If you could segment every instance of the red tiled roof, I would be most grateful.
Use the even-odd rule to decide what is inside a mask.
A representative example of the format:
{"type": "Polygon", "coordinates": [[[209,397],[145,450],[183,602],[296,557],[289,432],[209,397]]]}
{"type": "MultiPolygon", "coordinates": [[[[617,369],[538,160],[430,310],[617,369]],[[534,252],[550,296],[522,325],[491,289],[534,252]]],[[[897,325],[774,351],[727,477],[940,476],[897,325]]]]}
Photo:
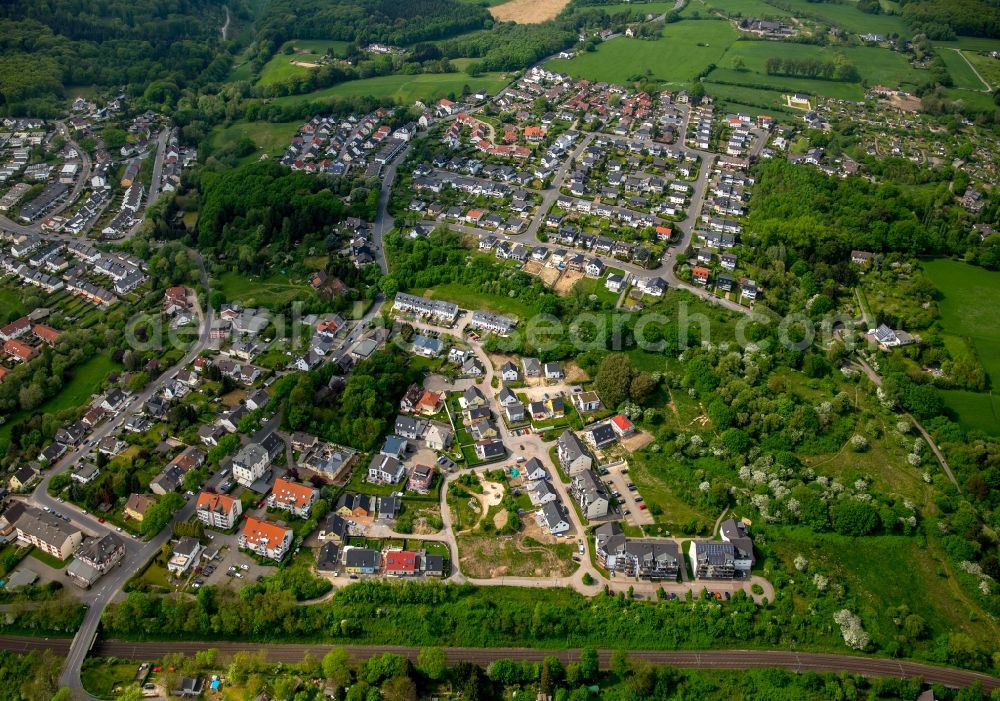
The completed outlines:
{"type": "Polygon", "coordinates": [[[397,572],[412,573],[416,571],[416,553],[411,551],[388,551],[385,556],[385,572],[397,572]]]}

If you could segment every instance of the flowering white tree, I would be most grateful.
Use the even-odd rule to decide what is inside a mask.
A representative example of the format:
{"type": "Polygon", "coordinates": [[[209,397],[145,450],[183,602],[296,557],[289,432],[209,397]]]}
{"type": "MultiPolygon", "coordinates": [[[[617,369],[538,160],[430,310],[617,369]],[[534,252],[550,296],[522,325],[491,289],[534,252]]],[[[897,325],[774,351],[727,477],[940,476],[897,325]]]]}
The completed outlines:
{"type": "Polygon", "coordinates": [[[795,558],[793,562],[795,569],[800,572],[805,572],[808,567],[809,562],[802,554],[798,554],[795,558]]]}
{"type": "Polygon", "coordinates": [[[856,615],[847,609],[843,609],[834,614],[834,620],[840,627],[845,644],[849,647],[856,650],[862,650],[866,648],[870,641],[868,634],[864,631],[861,619],[856,615]]]}

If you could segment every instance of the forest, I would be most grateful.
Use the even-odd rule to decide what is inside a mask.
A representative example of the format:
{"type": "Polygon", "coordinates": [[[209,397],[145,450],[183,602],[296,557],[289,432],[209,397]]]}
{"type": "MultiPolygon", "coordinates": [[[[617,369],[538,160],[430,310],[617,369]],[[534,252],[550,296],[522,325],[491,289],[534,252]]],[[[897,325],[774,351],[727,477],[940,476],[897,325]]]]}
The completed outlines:
{"type": "Polygon", "coordinates": [[[198,182],[201,198],[197,243],[200,249],[222,252],[235,257],[235,268],[243,272],[258,272],[271,248],[284,254],[295,249],[306,235],[330,230],[332,226],[349,216],[357,216],[367,220],[373,217],[378,190],[345,193],[353,201],[348,205],[340,195],[340,188],[349,187],[351,182],[300,172],[293,172],[273,161],[260,161],[221,172],[203,171],[198,182]]]}
{"type": "Polygon", "coordinates": [[[950,40],[959,35],[1000,38],[1000,10],[995,3],[987,0],[900,0],[903,16],[915,33],[922,33],[935,40],[950,40]]]}
{"type": "MultiPolygon", "coordinates": [[[[183,88],[223,80],[228,72],[229,57],[220,52],[218,30],[223,18],[220,0],[177,0],[169,5],[151,0],[131,2],[90,0],[49,0],[45,2],[0,3],[0,112],[13,115],[58,116],[65,87],[81,85],[126,86],[132,95],[141,95],[149,86],[159,84],[155,91],[175,99],[183,88]]],[[[229,3],[233,13],[241,12],[239,3],[229,3]]]]}
{"type": "Polygon", "coordinates": [[[277,0],[268,4],[258,23],[258,36],[268,40],[276,47],[290,39],[329,39],[351,41],[362,45],[372,42],[380,42],[398,46],[445,38],[465,32],[490,27],[493,19],[485,8],[455,0],[412,0],[405,2],[390,0],[277,0]]]}
{"type": "Polygon", "coordinates": [[[770,57],[765,64],[765,70],[768,75],[779,75],[817,79],[851,82],[856,82],[860,81],[860,75],[856,67],[851,64],[841,61],[821,61],[817,59],[796,59],[788,57],[770,57]]]}

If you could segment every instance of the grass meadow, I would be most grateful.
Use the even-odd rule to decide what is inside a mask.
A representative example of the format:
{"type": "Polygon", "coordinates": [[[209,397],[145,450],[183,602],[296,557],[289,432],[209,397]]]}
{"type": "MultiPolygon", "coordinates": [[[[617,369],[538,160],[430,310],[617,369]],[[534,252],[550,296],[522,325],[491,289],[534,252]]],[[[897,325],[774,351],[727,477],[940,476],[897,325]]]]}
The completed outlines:
{"type": "Polygon", "coordinates": [[[275,104],[293,104],[318,101],[326,99],[362,96],[371,96],[377,98],[392,98],[404,104],[411,104],[417,100],[428,101],[454,94],[459,96],[466,85],[473,91],[484,90],[493,95],[508,83],[505,73],[488,73],[478,77],[456,72],[440,74],[394,75],[345,82],[332,87],[310,93],[276,98],[275,104]]]}
{"type": "Polygon", "coordinates": [[[736,32],[728,22],[720,20],[699,21],[684,21],[666,25],[662,37],[654,41],[620,37],[601,43],[594,52],[587,52],[570,59],[555,59],[546,64],[549,69],[567,73],[577,78],[626,84],[631,78],[648,74],[653,78],[666,82],[681,83],[690,81],[711,64],[718,64],[736,37],[736,32]]]}

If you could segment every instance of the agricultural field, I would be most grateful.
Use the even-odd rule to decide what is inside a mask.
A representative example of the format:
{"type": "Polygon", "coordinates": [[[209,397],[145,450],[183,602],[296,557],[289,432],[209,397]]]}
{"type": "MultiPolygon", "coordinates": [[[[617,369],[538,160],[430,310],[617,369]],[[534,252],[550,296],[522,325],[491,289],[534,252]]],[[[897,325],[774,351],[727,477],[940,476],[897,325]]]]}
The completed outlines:
{"type": "Polygon", "coordinates": [[[349,43],[345,41],[293,40],[286,43],[282,50],[276,53],[263,68],[258,81],[258,85],[267,85],[283,82],[295,77],[306,75],[312,68],[311,64],[318,65],[319,60],[330,50],[334,56],[344,56],[349,43]],[[284,52],[289,45],[293,53],[288,54],[284,52]]]}
{"type": "Polygon", "coordinates": [[[490,6],[490,12],[497,21],[511,21],[521,24],[537,24],[553,19],[569,4],[570,0],[510,0],[504,3],[490,6]]]}
{"type": "MultiPolygon", "coordinates": [[[[788,80],[766,75],[766,61],[772,57],[795,59],[815,59],[823,61],[835,61],[839,54],[858,69],[863,81],[869,84],[880,84],[890,86],[914,87],[926,79],[926,71],[911,67],[902,54],[876,47],[821,47],[785,42],[735,41],[726,54],[719,67],[733,69],[742,63],[746,70],[761,77],[753,83],[788,80]]],[[[825,83],[834,81],[813,81],[808,83],[825,83]]],[[[713,71],[712,78],[718,79],[713,71]]]]}
{"type": "Polygon", "coordinates": [[[793,77],[777,76],[740,71],[724,68],[713,70],[708,79],[719,83],[733,85],[755,93],[759,90],[779,93],[783,95],[791,93],[803,93],[809,95],[819,95],[836,99],[859,101],[863,99],[863,89],[860,83],[852,83],[793,77]]]}
{"type": "MultiPolygon", "coordinates": [[[[1000,274],[954,260],[940,259],[923,263],[924,269],[942,295],[938,303],[942,327],[946,334],[971,342],[993,385],[1000,383],[1000,306],[993,304],[982,304],[983,300],[1000,300],[1000,274]]],[[[1000,432],[1000,397],[964,391],[949,391],[944,393],[947,405],[960,416],[960,423],[967,428],[977,428],[995,433],[1000,432]]]]}
{"type": "Polygon", "coordinates": [[[965,51],[941,48],[937,52],[945,64],[956,88],[971,90],[984,90],[986,86],[973,69],[970,63],[965,57],[965,51]]]}
{"type": "Polygon", "coordinates": [[[318,101],[331,98],[366,96],[395,99],[404,104],[411,104],[418,100],[429,101],[452,94],[461,94],[466,85],[470,91],[483,90],[493,95],[508,83],[506,76],[501,73],[488,73],[477,78],[458,72],[442,74],[393,75],[345,82],[332,87],[306,94],[282,97],[275,100],[275,104],[293,104],[318,101]]]}
{"type": "Polygon", "coordinates": [[[887,14],[873,15],[862,12],[848,2],[842,4],[826,3],[815,3],[808,0],[773,0],[773,4],[799,17],[812,18],[840,28],[849,33],[860,34],[872,32],[887,35],[895,33],[905,37],[909,37],[909,30],[901,17],[887,14]]]}
{"type": "MultiPolygon", "coordinates": [[[[220,127],[213,131],[210,138],[214,150],[239,142],[244,138],[249,138],[257,147],[259,151],[272,157],[281,155],[289,145],[292,137],[302,125],[300,121],[275,123],[267,122],[249,122],[239,121],[227,127],[220,127]]],[[[255,161],[260,155],[253,153],[249,158],[255,161]]]]}
{"type": "Polygon", "coordinates": [[[228,272],[221,276],[217,286],[222,292],[226,300],[239,302],[246,306],[260,306],[270,308],[278,307],[291,301],[315,298],[316,293],[304,282],[294,282],[286,276],[274,275],[262,279],[233,272],[228,272]]]}
{"type": "Polygon", "coordinates": [[[968,50],[963,50],[962,55],[973,65],[980,75],[984,79],[995,89],[1000,86],[1000,60],[987,55],[968,50]]]}
{"type": "Polygon", "coordinates": [[[706,80],[703,84],[707,93],[717,100],[722,110],[743,112],[756,116],[762,114],[772,115],[778,111],[793,114],[785,104],[784,96],[788,91],[771,90],[710,82],[706,80]]]}
{"type": "Polygon", "coordinates": [[[727,21],[717,20],[679,22],[667,25],[660,40],[650,41],[620,37],[601,43],[594,52],[587,52],[571,59],[556,59],[548,62],[547,67],[555,71],[568,73],[574,77],[606,82],[625,83],[642,76],[647,76],[664,82],[681,83],[689,82],[710,65],[721,61],[726,51],[736,38],[736,32],[727,21]]]}

